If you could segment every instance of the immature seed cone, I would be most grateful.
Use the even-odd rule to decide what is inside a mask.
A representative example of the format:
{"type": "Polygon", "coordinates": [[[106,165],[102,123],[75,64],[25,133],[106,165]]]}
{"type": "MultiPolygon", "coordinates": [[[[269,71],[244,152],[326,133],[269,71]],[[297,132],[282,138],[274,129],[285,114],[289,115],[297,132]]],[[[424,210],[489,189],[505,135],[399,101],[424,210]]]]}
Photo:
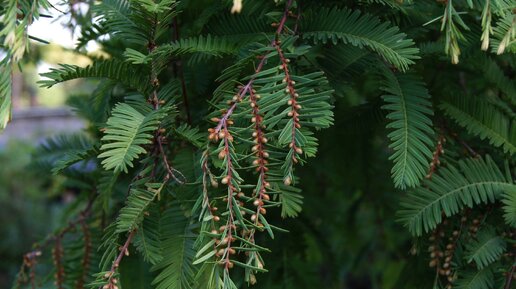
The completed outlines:
{"type": "Polygon", "coordinates": [[[224,159],[226,157],[226,153],[227,154],[225,149],[223,149],[219,152],[218,157],[220,159],[224,159]]]}

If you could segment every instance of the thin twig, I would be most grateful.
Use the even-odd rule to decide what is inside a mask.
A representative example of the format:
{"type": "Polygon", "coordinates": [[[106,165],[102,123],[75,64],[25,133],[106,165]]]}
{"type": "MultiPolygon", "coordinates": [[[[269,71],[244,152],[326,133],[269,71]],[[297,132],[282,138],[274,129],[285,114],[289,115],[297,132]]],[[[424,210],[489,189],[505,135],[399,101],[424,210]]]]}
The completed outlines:
{"type": "Polygon", "coordinates": [[[92,247],[91,240],[91,235],[87,224],[83,219],[80,223],[82,232],[83,232],[84,246],[84,253],[83,258],[81,263],[83,272],[81,278],[78,279],[76,283],[76,288],[78,289],[82,289],[84,288],[84,284],[88,275],[90,263],[90,256],[92,247]]]}
{"type": "Polygon", "coordinates": [[[460,138],[459,138],[458,134],[454,132],[448,127],[446,123],[443,123],[443,130],[445,130],[452,138],[463,146],[468,152],[470,154],[475,158],[478,158],[480,155],[463,140],[460,138]]]}
{"type": "Polygon", "coordinates": [[[64,276],[63,257],[62,234],[55,239],[55,243],[53,251],[53,255],[54,263],[56,269],[55,278],[55,284],[57,289],[63,289],[64,276]]]}
{"type": "MultiPolygon", "coordinates": [[[[110,289],[119,288],[115,285],[118,281],[114,276],[124,256],[128,256],[129,254],[128,248],[136,232],[136,229],[133,229],[129,234],[123,246],[120,248],[120,252],[115,260],[112,265],[110,269],[105,275],[106,278],[108,278],[107,283],[107,288],[110,289]]],[[[104,286],[99,287],[99,289],[105,288],[104,287],[104,286]]]]}
{"type": "Polygon", "coordinates": [[[129,235],[121,249],[119,254],[115,260],[112,266],[110,271],[114,272],[119,266],[120,263],[123,258],[123,256],[128,255],[128,247],[130,244],[133,237],[136,232],[136,230],[132,230],[129,234],[129,235]]]}
{"type": "Polygon", "coordinates": [[[179,171],[171,166],[164,151],[161,139],[158,135],[158,137],[157,141],[160,153],[162,156],[164,165],[167,171],[167,175],[165,177],[166,180],[171,177],[178,183],[183,185],[186,181],[186,177],[179,171]],[[175,173],[179,174],[183,180],[179,180],[176,176],[175,173]]]}
{"type": "MultiPolygon", "coordinates": [[[[269,54],[265,54],[261,56],[261,60],[255,70],[255,74],[251,78],[246,85],[241,88],[238,93],[237,96],[238,99],[243,99],[250,90],[256,78],[256,73],[259,73],[263,68],[268,58],[269,54]]],[[[287,4],[282,18],[281,19],[275,34],[275,39],[271,41],[270,46],[274,46],[276,43],[280,35],[284,31],[286,21],[289,15],[289,10],[292,4],[293,0],[289,0],[287,4]]],[[[230,116],[231,116],[234,111],[236,107],[238,102],[236,100],[222,117],[219,121],[215,129],[214,133],[218,134],[221,130],[230,116]]]]}

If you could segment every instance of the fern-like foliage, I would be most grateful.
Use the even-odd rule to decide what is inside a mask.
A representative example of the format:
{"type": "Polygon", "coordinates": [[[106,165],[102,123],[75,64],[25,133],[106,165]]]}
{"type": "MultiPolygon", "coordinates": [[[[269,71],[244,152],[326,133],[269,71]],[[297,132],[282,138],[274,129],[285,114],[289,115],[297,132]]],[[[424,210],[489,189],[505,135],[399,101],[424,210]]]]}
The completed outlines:
{"type": "Polygon", "coordinates": [[[457,280],[455,288],[460,289],[490,289],[494,287],[494,274],[492,268],[487,267],[481,270],[470,272],[466,272],[462,277],[457,280]]]}
{"type": "Polygon", "coordinates": [[[6,126],[11,117],[11,67],[6,60],[0,61],[0,131],[2,131],[6,126]]]}
{"type": "Polygon", "coordinates": [[[158,53],[162,53],[168,55],[178,55],[196,53],[203,53],[215,56],[220,56],[226,54],[233,54],[236,50],[236,45],[228,41],[224,38],[215,36],[208,35],[206,36],[202,36],[190,38],[186,38],[178,40],[169,44],[161,46],[157,52],[158,53]]]}
{"type": "Polygon", "coordinates": [[[157,2],[149,1],[108,0],[100,2],[93,7],[93,13],[98,16],[98,19],[102,26],[106,27],[110,34],[117,38],[122,38],[129,43],[142,46],[153,41],[165,33],[171,20],[176,14],[175,10],[176,0],[166,0],[157,2]],[[160,18],[159,22],[154,20],[160,18]]]}
{"type": "Polygon", "coordinates": [[[478,233],[476,239],[468,244],[466,251],[466,256],[468,263],[475,262],[478,270],[481,270],[488,266],[499,259],[506,249],[506,245],[504,240],[494,232],[494,229],[486,228],[478,233]]]}
{"type": "Polygon", "coordinates": [[[455,120],[458,124],[467,129],[469,133],[479,136],[482,139],[488,139],[491,144],[498,147],[502,147],[505,152],[511,155],[516,153],[516,119],[503,113],[492,104],[484,100],[477,98],[456,96],[447,101],[443,102],[439,107],[448,115],[455,120]]]}
{"type": "Polygon", "coordinates": [[[187,141],[196,147],[200,148],[203,147],[204,143],[205,134],[200,132],[201,131],[197,128],[191,127],[186,124],[176,128],[174,131],[179,137],[187,141]]]}
{"type": "Polygon", "coordinates": [[[504,217],[506,221],[506,223],[514,227],[516,227],[516,193],[509,191],[504,194],[502,201],[504,204],[504,213],[505,211],[504,217]]]}
{"type": "MultiPolygon", "coordinates": [[[[207,170],[207,161],[202,161],[204,173],[204,183],[208,178],[213,185],[217,176],[226,189],[222,192],[213,189],[214,193],[223,195],[227,201],[220,213],[214,214],[210,207],[215,205],[207,201],[206,191],[197,202],[203,206],[202,213],[203,226],[211,228],[213,220],[226,222],[221,228],[202,233],[203,242],[197,254],[195,264],[214,262],[225,264],[222,270],[213,270],[210,284],[220,284],[220,288],[237,288],[229,274],[230,266],[238,266],[245,270],[246,282],[254,282],[256,273],[266,272],[260,253],[268,250],[256,243],[254,235],[264,230],[272,239],[279,228],[269,223],[265,215],[268,207],[282,206],[282,216],[295,216],[300,210],[301,199],[297,190],[288,188],[296,183],[295,166],[306,162],[306,158],[315,156],[318,144],[313,131],[329,127],[334,122],[331,101],[332,90],[324,73],[310,69],[297,68],[296,62],[301,60],[307,49],[295,49],[295,41],[299,38],[287,36],[274,41],[272,46],[259,48],[255,51],[261,54],[259,68],[251,75],[241,78],[246,85],[222,93],[222,100],[210,117],[217,124],[211,129],[209,139],[217,145],[214,149],[210,146],[205,158],[209,157],[221,175],[215,176],[207,170]],[[228,242],[220,243],[215,251],[211,249],[218,238],[223,240],[227,235],[235,239],[228,242]],[[237,259],[236,252],[247,252],[245,261],[237,259]],[[280,196],[272,199],[269,194],[280,196]]],[[[225,73],[239,78],[240,69],[225,73]]]]}
{"type": "MultiPolygon", "coordinates": [[[[47,238],[55,243],[56,288],[103,288],[212,289],[267,288],[340,287],[342,274],[326,274],[320,282],[305,272],[329,268],[330,273],[351,271],[341,256],[353,263],[378,249],[375,239],[369,245],[349,236],[375,236],[378,224],[386,237],[392,236],[392,202],[398,202],[399,190],[392,192],[391,177],[396,189],[411,189],[403,199],[399,218],[416,237],[430,232],[414,249],[428,245],[430,260],[416,259],[436,268],[435,287],[452,288],[503,288],[501,274],[513,265],[505,253],[515,236],[512,227],[516,227],[516,189],[512,156],[516,146],[514,62],[514,5],[511,0],[423,1],[367,0],[351,1],[266,0],[262,1],[81,0],[81,13],[74,13],[78,6],[71,2],[71,25],[78,24],[83,30],[78,49],[93,40],[101,44],[103,60],[93,56],[87,68],[65,64],[42,75],[44,88],[77,78],[100,78],[91,92],[72,96],[67,102],[86,122],[86,135],[46,141],[33,157],[41,172],[59,172],[58,190],[78,195],[65,214],[66,218],[84,205],[77,222],[47,238]],[[302,234],[305,243],[284,236],[280,218],[297,217],[307,205],[304,222],[287,222],[288,229],[302,234]],[[454,132],[448,118],[492,144],[454,132]],[[504,56],[478,56],[478,38],[484,50],[491,47],[504,56]],[[267,237],[280,240],[274,250],[265,247],[267,237]],[[319,154],[315,168],[298,169],[319,154]],[[333,244],[344,236],[348,247],[335,249],[333,244]],[[433,117],[432,104],[439,104],[444,113],[433,117]],[[319,224],[325,218],[336,219],[338,231],[329,223],[319,224]],[[341,232],[342,226],[350,224],[353,233],[341,232]],[[241,13],[229,14],[232,3],[235,11],[243,4],[241,13]],[[416,67],[419,51],[413,40],[424,50],[416,67]],[[270,271],[271,275],[263,281],[258,275],[270,271]],[[496,165],[505,160],[505,174],[496,165]],[[337,117],[335,130],[325,133],[337,117]],[[339,206],[338,214],[324,207],[339,206]],[[481,28],[469,27],[479,19],[481,28]],[[485,95],[485,99],[468,96],[472,94],[485,95]],[[460,159],[467,153],[475,159],[460,159]],[[391,164],[382,155],[390,154],[391,164]],[[314,191],[303,192],[301,185],[314,191]]],[[[28,45],[27,27],[47,5],[47,0],[0,0],[0,130],[10,116],[11,75],[28,45]]],[[[406,245],[408,237],[395,230],[395,241],[379,259],[382,266],[367,265],[371,286],[419,288],[404,281],[427,282],[411,264],[395,286],[393,282],[401,265],[409,263],[398,259],[389,261],[392,247],[406,245]],[[372,276],[385,272],[385,264],[394,269],[384,281],[372,276]]],[[[31,255],[26,255],[21,275],[28,270],[37,273],[47,265],[34,269],[31,255]]],[[[48,251],[41,243],[42,265],[48,251]]],[[[51,287],[45,279],[40,286],[51,287]]]]}
{"type": "MultiPolygon", "coordinates": [[[[116,233],[122,233],[131,231],[137,229],[142,222],[152,201],[156,198],[163,188],[162,184],[147,183],[144,187],[138,187],[132,188],[126,202],[126,206],[121,209],[119,216],[117,220],[116,233]]],[[[143,182],[141,179],[139,182],[143,182]]]]}
{"type": "Polygon", "coordinates": [[[281,208],[281,215],[283,218],[290,217],[297,217],[300,212],[301,212],[302,208],[303,200],[303,196],[299,194],[299,191],[292,188],[291,190],[285,189],[280,196],[281,208]]]}
{"type": "Polygon", "coordinates": [[[42,77],[49,78],[39,81],[39,84],[43,87],[49,88],[59,83],[80,78],[105,78],[115,80],[128,88],[136,90],[145,95],[150,91],[150,83],[141,80],[141,75],[149,74],[144,71],[129,64],[118,60],[109,60],[107,61],[97,61],[92,65],[85,67],[81,67],[73,65],[67,65],[63,64],[58,68],[51,68],[50,72],[41,74],[42,77]]]}
{"type": "Polygon", "coordinates": [[[91,139],[86,134],[61,134],[49,138],[43,141],[33,154],[32,162],[35,166],[43,171],[51,171],[56,174],[64,170],[73,164],[93,156],[94,150],[91,139]]]}
{"type": "MultiPolygon", "coordinates": [[[[159,208],[156,204],[151,204],[144,212],[144,218],[139,227],[134,240],[134,244],[139,252],[143,255],[144,260],[152,264],[155,264],[162,260],[163,254],[161,244],[161,231],[160,233],[162,219],[159,208]]],[[[144,196],[139,195],[139,199],[144,196]]]]}
{"type": "Polygon", "coordinates": [[[504,175],[488,155],[485,159],[472,159],[460,160],[458,169],[451,165],[440,169],[438,174],[434,175],[431,180],[426,180],[422,186],[415,189],[406,196],[401,204],[402,208],[399,213],[401,221],[407,226],[411,233],[417,236],[436,228],[437,224],[442,223],[443,216],[451,216],[457,213],[465,207],[471,208],[476,205],[490,203],[492,203],[500,198],[503,192],[507,192],[516,193],[516,187],[509,175],[504,175]]]}
{"type": "Polygon", "coordinates": [[[85,48],[90,41],[95,40],[99,41],[99,38],[107,33],[107,31],[106,27],[97,23],[93,23],[89,26],[87,26],[81,27],[81,35],[78,37],[76,46],[74,47],[78,50],[85,48]]]}
{"type": "Polygon", "coordinates": [[[181,39],[165,45],[160,46],[151,53],[145,54],[131,48],[127,48],[124,54],[127,60],[133,64],[146,64],[152,61],[155,73],[160,72],[170,61],[172,57],[176,58],[184,55],[191,54],[219,57],[230,54],[235,53],[237,46],[223,38],[210,35],[206,36],[202,36],[181,39]]]}
{"type": "Polygon", "coordinates": [[[112,116],[108,119],[104,137],[102,138],[103,144],[101,148],[102,153],[97,157],[105,159],[102,162],[105,169],[109,170],[113,169],[116,173],[122,171],[127,172],[129,167],[133,167],[133,160],[137,159],[139,155],[145,153],[146,151],[143,145],[150,144],[153,136],[152,132],[158,128],[160,121],[164,116],[164,112],[155,110],[149,112],[145,115],[126,103],[118,103],[113,110],[112,116]]]}
{"type": "Polygon", "coordinates": [[[377,64],[378,60],[374,54],[367,50],[348,44],[341,44],[330,47],[326,47],[321,51],[321,55],[318,61],[324,71],[328,73],[328,76],[340,82],[342,81],[351,82],[356,76],[360,77],[363,73],[365,71],[377,64]]]}
{"type": "Polygon", "coordinates": [[[99,199],[101,203],[101,206],[104,212],[108,212],[110,205],[110,201],[112,197],[112,194],[115,189],[119,175],[119,173],[113,173],[113,171],[103,171],[98,180],[98,184],[96,188],[99,195],[99,199]]]}
{"type": "Polygon", "coordinates": [[[196,252],[195,244],[196,235],[194,231],[196,225],[191,223],[192,218],[185,217],[185,213],[179,204],[171,207],[164,212],[162,219],[162,245],[163,257],[162,261],[153,267],[153,271],[160,271],[153,282],[157,289],[193,289],[195,277],[197,269],[193,264],[196,252]]]}
{"type": "Polygon", "coordinates": [[[85,159],[89,156],[91,156],[91,154],[89,154],[90,150],[89,149],[87,150],[78,150],[72,151],[62,154],[62,159],[58,160],[52,168],[52,173],[57,174],[74,164],[84,160],[85,159]]]}
{"type": "Polygon", "coordinates": [[[493,59],[486,57],[474,57],[479,60],[477,64],[476,62],[477,69],[481,69],[484,73],[483,74],[489,81],[497,86],[506,96],[512,105],[516,105],[516,86],[513,80],[506,76],[503,70],[493,59]]]}
{"type": "Polygon", "coordinates": [[[92,275],[98,271],[99,259],[96,250],[100,244],[101,232],[91,224],[85,222],[80,224],[80,229],[78,228],[77,232],[72,234],[63,239],[63,246],[64,254],[63,258],[64,276],[64,284],[65,288],[85,288],[85,285],[92,281],[92,275]]]}
{"type": "Polygon", "coordinates": [[[330,42],[336,44],[340,41],[360,47],[366,47],[377,53],[383,58],[403,71],[408,69],[409,65],[414,64],[413,60],[418,59],[418,49],[414,47],[414,42],[409,39],[405,39],[406,35],[400,32],[396,26],[391,26],[390,22],[382,22],[377,18],[368,14],[362,14],[357,10],[321,9],[307,14],[301,21],[300,25],[303,31],[303,37],[313,39],[316,43],[319,42],[325,43],[330,42]]]}
{"type": "Polygon", "coordinates": [[[434,134],[431,117],[433,112],[430,100],[430,96],[424,84],[421,79],[413,74],[395,74],[389,71],[386,71],[382,90],[387,94],[381,96],[386,103],[382,108],[389,111],[387,118],[389,121],[387,128],[392,130],[388,136],[391,141],[390,147],[394,152],[390,158],[394,163],[392,170],[392,176],[396,187],[403,189],[419,185],[421,179],[427,174],[428,168],[428,164],[432,156],[433,146],[434,142],[432,138],[434,134]]]}
{"type": "Polygon", "coordinates": [[[493,33],[494,35],[492,49],[494,53],[501,54],[508,52],[514,53],[516,50],[516,16],[511,13],[506,13],[506,15],[498,21],[493,33]]]}
{"type": "MultiPolygon", "coordinates": [[[[244,13],[240,15],[223,15],[210,22],[207,27],[209,32],[215,35],[222,36],[232,42],[240,44],[244,44],[263,39],[265,35],[269,35],[273,34],[274,30],[268,22],[266,17],[257,13],[244,13]]],[[[257,3],[258,6],[262,3],[257,3]]],[[[263,9],[265,7],[259,7],[263,9]]]]}
{"type": "Polygon", "coordinates": [[[103,1],[93,7],[93,12],[98,15],[103,26],[108,27],[112,34],[118,37],[122,37],[127,41],[139,44],[143,44],[147,42],[147,33],[149,26],[144,26],[139,23],[135,23],[134,15],[140,11],[131,9],[131,1],[123,0],[106,0],[108,1],[103,1]]]}
{"type": "MultiPolygon", "coordinates": [[[[100,247],[98,248],[103,252],[100,260],[99,267],[100,270],[105,271],[109,269],[118,252],[119,247],[121,246],[119,238],[119,234],[116,233],[117,225],[118,223],[114,222],[104,229],[100,247]]],[[[89,285],[94,285],[98,284],[98,285],[105,283],[104,279],[101,273],[98,273],[98,278],[89,285]],[[100,284],[97,282],[102,280],[100,284]]]]}
{"type": "Polygon", "coordinates": [[[0,38],[2,41],[2,48],[5,47],[7,54],[7,58],[11,59],[12,63],[18,62],[23,56],[28,49],[29,45],[29,38],[36,39],[28,34],[28,26],[41,17],[41,11],[47,10],[52,6],[48,0],[33,1],[25,0],[5,0],[1,2],[4,9],[5,9],[0,16],[0,38]]]}
{"type": "Polygon", "coordinates": [[[370,4],[375,3],[380,4],[384,6],[387,6],[391,8],[396,9],[403,11],[405,10],[404,5],[406,3],[389,0],[362,0],[359,2],[370,4]]]}

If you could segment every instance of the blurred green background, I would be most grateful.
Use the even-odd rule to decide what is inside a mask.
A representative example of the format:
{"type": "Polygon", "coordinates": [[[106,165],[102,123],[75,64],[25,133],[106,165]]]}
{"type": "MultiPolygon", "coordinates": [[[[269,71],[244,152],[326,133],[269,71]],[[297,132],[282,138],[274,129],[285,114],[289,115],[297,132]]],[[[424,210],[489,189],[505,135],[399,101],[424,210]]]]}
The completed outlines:
{"type": "MultiPolygon", "coordinates": [[[[49,89],[40,88],[37,82],[40,78],[39,73],[45,72],[61,63],[72,63],[83,66],[90,64],[90,58],[58,43],[44,44],[32,42],[27,59],[21,65],[22,69],[15,72],[13,76],[13,118],[7,129],[0,134],[0,288],[10,288],[23,260],[23,255],[32,249],[34,243],[41,240],[55,229],[67,223],[67,209],[74,199],[73,191],[64,190],[63,180],[47,171],[40,171],[34,163],[33,153],[46,138],[65,132],[77,131],[84,126],[82,120],[78,119],[66,105],[69,96],[68,92],[73,89],[74,93],[86,92],[92,89],[94,82],[72,82],[49,89]]],[[[47,24],[43,28],[52,29],[61,28],[56,33],[64,34],[60,37],[73,41],[72,33],[59,23],[47,24]]]]}

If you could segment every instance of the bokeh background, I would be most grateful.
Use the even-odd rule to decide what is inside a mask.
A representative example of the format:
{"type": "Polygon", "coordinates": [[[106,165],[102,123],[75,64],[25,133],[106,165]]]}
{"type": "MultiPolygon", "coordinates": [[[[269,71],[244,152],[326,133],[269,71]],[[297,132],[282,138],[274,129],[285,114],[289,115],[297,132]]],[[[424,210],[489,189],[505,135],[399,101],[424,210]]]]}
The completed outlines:
{"type": "MultiPolygon", "coordinates": [[[[62,191],[63,180],[47,171],[40,171],[33,154],[47,138],[58,137],[59,134],[81,130],[86,124],[66,105],[71,98],[69,91],[79,94],[91,90],[95,82],[81,81],[72,82],[49,89],[40,88],[37,83],[40,79],[39,73],[45,72],[61,63],[71,63],[83,66],[90,64],[90,58],[84,55],[100,53],[99,45],[91,41],[83,52],[73,51],[78,38],[69,14],[66,6],[60,5],[59,1],[50,1],[55,7],[51,13],[53,18],[41,18],[30,27],[29,34],[50,43],[31,42],[29,54],[21,65],[22,69],[15,72],[13,76],[13,118],[6,130],[0,134],[0,288],[10,288],[22,261],[23,254],[31,250],[34,243],[42,239],[60,225],[66,222],[66,207],[74,198],[74,191],[62,191]]],[[[74,8],[77,13],[87,13],[83,4],[77,4],[74,8]]]]}

